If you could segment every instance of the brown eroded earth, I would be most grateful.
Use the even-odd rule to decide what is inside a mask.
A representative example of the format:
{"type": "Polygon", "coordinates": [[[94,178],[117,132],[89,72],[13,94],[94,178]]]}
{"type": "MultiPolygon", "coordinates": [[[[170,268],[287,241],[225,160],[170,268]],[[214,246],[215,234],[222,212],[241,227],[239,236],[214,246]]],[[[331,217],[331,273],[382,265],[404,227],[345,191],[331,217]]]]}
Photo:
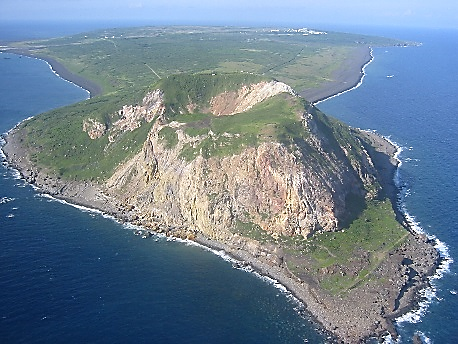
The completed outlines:
{"type": "MultiPolygon", "coordinates": [[[[358,166],[341,164],[338,159],[343,157],[332,153],[316,117],[306,113],[301,123],[311,132],[310,145],[322,154],[320,160],[333,168],[321,168],[315,164],[305,165],[279,144],[270,142],[246,149],[235,155],[218,159],[198,157],[190,162],[178,158],[178,149],[190,139],[183,132],[178,135],[178,148],[168,149],[162,144],[158,134],[163,127],[172,123],[158,123],[154,125],[140,153],[120,167],[106,183],[101,184],[79,181],[66,181],[47,170],[31,163],[29,150],[24,147],[24,133],[15,129],[7,136],[4,151],[11,166],[18,169],[27,181],[37,186],[44,192],[73,203],[99,209],[123,221],[127,221],[143,226],[146,230],[194,240],[206,246],[223,250],[241,262],[237,267],[249,265],[258,271],[279,281],[306,305],[307,311],[327,330],[333,334],[338,342],[353,343],[362,341],[371,336],[380,336],[388,333],[397,336],[390,320],[415,306],[418,299],[418,289],[425,287],[438,262],[438,254],[426,237],[406,231],[399,246],[385,254],[380,264],[372,268],[367,279],[355,280],[355,284],[344,293],[333,294],[320,286],[320,275],[306,270],[311,266],[310,257],[293,255],[284,244],[250,238],[227,229],[235,226],[238,220],[249,218],[272,236],[292,235],[309,236],[318,228],[328,231],[337,231],[339,218],[345,211],[345,197],[341,197],[350,188],[363,192],[364,185],[375,179],[379,180],[389,198],[394,202],[398,193],[392,179],[397,164],[393,158],[396,148],[377,134],[359,131],[364,159],[358,166]],[[302,268],[291,272],[291,263],[302,268]]],[[[247,90],[215,97],[211,106],[216,114],[229,114],[264,100],[266,88],[258,87],[264,91],[251,94],[253,100],[245,104],[237,99],[246,99],[247,90]]],[[[337,74],[343,83],[328,85],[307,97],[318,100],[334,94],[345,85],[354,84],[354,70],[349,67],[337,74]]],[[[351,274],[367,265],[367,253],[362,251],[354,256],[353,263],[344,267],[334,266],[321,271],[322,275],[351,274]]],[[[135,123],[127,114],[137,115],[147,110],[128,106],[122,109],[123,121],[120,125],[135,123]]],[[[89,121],[86,129],[99,129],[93,139],[105,134],[98,124],[89,121]]],[[[351,65],[361,67],[367,56],[351,65]]],[[[270,84],[267,94],[273,91],[270,84]]],[[[281,92],[289,91],[282,86],[281,92]]],[[[402,214],[397,214],[402,223],[402,214]]]]}

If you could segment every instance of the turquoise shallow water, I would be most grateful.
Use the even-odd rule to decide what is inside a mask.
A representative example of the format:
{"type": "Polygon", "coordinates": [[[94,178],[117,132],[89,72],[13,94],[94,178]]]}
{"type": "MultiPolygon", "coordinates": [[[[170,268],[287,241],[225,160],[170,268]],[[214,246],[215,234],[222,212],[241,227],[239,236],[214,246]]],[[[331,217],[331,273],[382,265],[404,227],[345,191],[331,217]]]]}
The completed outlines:
{"type": "MultiPolygon", "coordinates": [[[[200,248],[163,240],[144,240],[135,236],[123,226],[98,214],[80,210],[43,197],[19,180],[13,172],[2,165],[0,172],[0,341],[11,343],[50,342],[159,342],[163,343],[202,342],[232,343],[237,342],[273,343],[326,342],[325,338],[317,332],[316,327],[300,315],[300,307],[293,299],[268,282],[243,271],[232,269],[230,263],[200,248]]],[[[366,68],[367,74],[361,87],[320,104],[322,110],[356,127],[377,130],[402,146],[400,180],[403,190],[401,204],[422,229],[445,244],[450,258],[457,257],[458,203],[457,191],[458,171],[456,159],[458,122],[457,118],[458,68],[455,64],[458,36],[456,32],[442,32],[411,31],[395,32],[381,31],[388,36],[418,40],[424,43],[422,47],[374,49],[375,60],[366,68]]],[[[44,62],[14,55],[0,54],[0,131],[5,132],[22,119],[50,109],[84,99],[88,93],[55,76],[44,62]]],[[[456,315],[458,304],[456,267],[452,263],[441,279],[433,281],[434,288],[429,294],[428,306],[420,316],[398,323],[402,342],[409,342],[412,334],[418,331],[433,343],[454,343],[458,335],[456,315]]]]}

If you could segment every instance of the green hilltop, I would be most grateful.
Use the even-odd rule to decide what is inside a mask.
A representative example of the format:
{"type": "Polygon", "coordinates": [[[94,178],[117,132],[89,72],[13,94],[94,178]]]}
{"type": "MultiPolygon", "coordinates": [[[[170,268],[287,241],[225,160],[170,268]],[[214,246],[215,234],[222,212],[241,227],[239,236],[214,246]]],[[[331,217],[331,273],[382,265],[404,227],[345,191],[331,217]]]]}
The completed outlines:
{"type": "MultiPolygon", "coordinates": [[[[368,36],[330,32],[318,34],[308,34],[311,30],[212,27],[145,27],[101,30],[67,37],[15,43],[9,49],[46,58],[51,58],[64,66],[71,72],[102,86],[102,94],[81,103],[55,110],[37,117],[23,124],[27,132],[27,142],[33,153],[32,158],[34,162],[67,178],[103,180],[109,176],[118,164],[139,151],[152,123],[148,123],[132,132],[125,133],[113,143],[109,143],[107,137],[90,141],[81,129],[84,119],[91,118],[103,123],[109,128],[118,118],[117,112],[125,105],[139,104],[148,91],[157,88],[164,89],[169,118],[172,110],[176,115],[180,112],[189,97],[202,104],[217,93],[236,89],[243,84],[274,79],[284,82],[299,92],[304,89],[317,87],[333,78],[333,74],[356,51],[369,45],[393,45],[402,43],[396,40],[368,36]]],[[[263,112],[263,117],[256,113],[256,122],[251,122],[253,117],[248,114],[241,115],[234,119],[214,118],[211,122],[213,131],[222,126],[241,127],[236,122],[245,122],[247,131],[243,138],[246,144],[254,144],[261,127],[269,123],[269,115],[290,112],[282,101],[271,100],[265,104],[253,108],[251,112],[263,112]]],[[[276,125],[276,139],[290,140],[295,125],[282,119],[276,125]],[[287,125],[280,130],[278,124],[287,125]]],[[[200,124],[187,124],[187,132],[198,132],[200,124]]],[[[161,134],[173,144],[173,134],[166,131],[161,134]]],[[[275,125],[271,123],[263,130],[265,135],[275,125]]],[[[197,114],[198,121],[203,122],[206,114],[197,114]]],[[[194,150],[183,154],[189,157],[195,155],[194,150]]]]}
{"type": "Polygon", "coordinates": [[[243,86],[245,86],[262,81],[268,80],[268,78],[257,75],[245,73],[214,73],[185,73],[167,76],[166,78],[160,80],[151,87],[161,89],[165,95],[165,103],[169,116],[185,111],[190,99],[200,108],[203,106],[208,106],[208,103],[212,97],[224,92],[236,91],[243,86]]]}
{"type": "MultiPolygon", "coordinates": [[[[303,114],[310,113],[325,138],[327,152],[348,161],[349,166],[361,158],[361,145],[350,128],[337,120],[326,116],[304,99],[281,93],[257,104],[248,110],[231,116],[215,116],[207,111],[210,99],[224,92],[235,92],[242,87],[256,83],[277,80],[289,85],[296,91],[317,87],[328,80],[356,50],[369,45],[393,45],[401,42],[388,39],[367,36],[333,33],[311,35],[295,32],[240,28],[175,27],[161,28],[111,29],[44,41],[16,43],[13,48],[37,55],[51,57],[64,65],[72,72],[102,86],[103,93],[88,100],[36,116],[20,125],[22,143],[29,153],[31,161],[37,166],[67,180],[87,180],[101,183],[110,177],[119,165],[135,155],[141,150],[151,128],[160,120],[165,124],[176,122],[189,137],[208,135],[196,145],[183,146],[179,157],[189,162],[200,154],[205,158],[235,154],[247,147],[255,147],[263,142],[281,142],[293,152],[299,148],[303,156],[315,161],[322,159],[306,142],[310,134],[301,123],[303,114]],[[123,106],[140,104],[146,93],[158,89],[164,93],[165,113],[149,122],[143,120],[139,127],[131,131],[125,131],[112,140],[106,135],[91,140],[83,129],[84,122],[90,118],[101,123],[110,130],[121,117],[120,110],[123,106]],[[186,109],[190,102],[196,105],[192,112],[186,109]],[[346,147],[345,155],[340,147],[346,147]]],[[[324,268],[347,263],[356,248],[347,246],[357,242],[358,249],[369,252],[371,262],[354,277],[328,275],[320,281],[323,287],[334,293],[344,293],[361,281],[369,279],[371,271],[379,265],[387,253],[402,242],[406,234],[396,220],[390,204],[384,200],[386,195],[382,194],[367,204],[362,196],[348,201],[354,213],[344,225],[349,230],[339,233],[317,234],[312,239],[280,237],[275,240],[257,227],[244,223],[236,229],[240,234],[264,242],[280,243],[287,251],[289,269],[298,276],[310,274],[316,277],[324,268]],[[308,259],[309,269],[304,271],[304,259],[308,259]]],[[[167,148],[174,148],[178,141],[175,127],[165,125],[158,134],[167,148]]]]}
{"type": "MultiPolygon", "coordinates": [[[[179,127],[188,135],[195,137],[213,132],[212,136],[203,140],[195,147],[190,144],[182,150],[180,156],[188,161],[200,154],[207,158],[211,156],[225,156],[238,153],[245,147],[257,147],[261,142],[272,141],[283,143],[292,150],[298,147],[311,154],[315,154],[305,141],[309,133],[301,124],[301,116],[307,112],[313,113],[321,130],[327,134],[330,150],[339,151],[341,146],[353,147],[350,151],[355,159],[359,158],[359,145],[352,137],[349,127],[336,120],[326,116],[301,97],[291,97],[286,94],[279,94],[255,105],[247,111],[229,116],[214,116],[207,109],[211,98],[225,92],[235,91],[244,86],[263,81],[270,81],[265,76],[243,73],[207,73],[189,74],[185,73],[167,77],[158,81],[151,86],[150,90],[159,89],[164,93],[165,113],[162,120],[168,122],[174,121],[183,124],[179,127]],[[190,113],[186,107],[190,101],[198,107],[190,113]]],[[[39,166],[67,179],[102,181],[110,176],[118,165],[139,152],[157,118],[148,124],[144,119],[140,127],[132,131],[125,131],[111,142],[106,134],[95,140],[89,139],[88,134],[83,131],[83,123],[89,118],[95,119],[110,130],[116,121],[123,116],[118,112],[129,99],[106,94],[37,116],[21,124],[25,144],[31,153],[31,160],[39,166]]],[[[159,134],[169,148],[173,148],[177,141],[177,129],[166,125],[159,134]]],[[[138,96],[138,104],[144,94],[138,96]]]]}

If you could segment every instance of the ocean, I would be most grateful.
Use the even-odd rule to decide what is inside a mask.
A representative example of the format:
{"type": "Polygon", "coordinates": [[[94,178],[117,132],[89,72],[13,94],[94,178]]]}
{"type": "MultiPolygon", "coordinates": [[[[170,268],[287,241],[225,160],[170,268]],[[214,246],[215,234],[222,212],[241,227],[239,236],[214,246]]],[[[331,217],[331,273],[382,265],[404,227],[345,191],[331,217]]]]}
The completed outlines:
{"type": "Polygon", "coordinates": [[[437,277],[442,277],[432,281],[433,288],[425,292],[426,301],[419,312],[405,316],[397,324],[403,340],[409,340],[416,331],[432,343],[455,343],[458,336],[458,285],[457,270],[452,261],[458,257],[458,164],[457,160],[458,144],[457,136],[458,130],[458,70],[456,59],[458,52],[458,31],[430,30],[399,30],[395,31],[379,29],[373,33],[421,42],[423,46],[404,48],[373,48],[374,59],[365,69],[365,76],[361,85],[355,89],[318,104],[321,110],[355,127],[374,130],[389,138],[402,148],[399,157],[401,163],[397,178],[401,190],[400,205],[418,230],[439,239],[439,248],[443,256],[448,258],[437,277]]]}
{"type": "MultiPolygon", "coordinates": [[[[303,307],[284,288],[273,281],[243,270],[234,269],[230,260],[222,252],[210,252],[202,247],[159,237],[146,240],[134,235],[131,228],[97,212],[71,206],[42,195],[20,179],[16,172],[3,163],[0,172],[0,343],[244,343],[299,343],[303,342],[324,343],[326,339],[317,326],[303,315],[303,307]]],[[[8,54],[0,54],[0,132],[6,132],[21,120],[50,109],[86,99],[87,92],[56,76],[44,61],[8,54]]]]}
{"type": "MultiPolygon", "coordinates": [[[[145,239],[133,235],[131,228],[97,212],[75,207],[44,196],[20,179],[15,171],[2,164],[0,174],[0,343],[86,342],[97,343],[153,342],[158,343],[325,343],[329,340],[304,313],[303,308],[291,295],[273,281],[243,270],[233,269],[230,260],[219,252],[211,252],[201,247],[160,237],[145,239]]],[[[458,335],[458,321],[455,315],[458,305],[458,282],[455,265],[450,262],[458,255],[458,199],[457,194],[458,172],[456,159],[458,122],[457,118],[458,68],[454,60],[458,47],[458,32],[378,29],[375,33],[423,42],[423,46],[406,48],[373,48],[374,60],[365,68],[366,76],[358,88],[318,104],[321,110],[355,127],[376,130],[402,147],[398,180],[401,189],[400,205],[418,229],[437,239],[442,253],[448,259],[437,279],[432,280],[433,288],[424,291],[425,299],[420,310],[398,320],[397,327],[401,335],[399,343],[409,343],[415,332],[431,343],[454,343],[458,335]]],[[[44,61],[8,54],[0,54],[0,132],[6,132],[21,120],[50,109],[86,99],[87,92],[56,76],[44,61]]]]}

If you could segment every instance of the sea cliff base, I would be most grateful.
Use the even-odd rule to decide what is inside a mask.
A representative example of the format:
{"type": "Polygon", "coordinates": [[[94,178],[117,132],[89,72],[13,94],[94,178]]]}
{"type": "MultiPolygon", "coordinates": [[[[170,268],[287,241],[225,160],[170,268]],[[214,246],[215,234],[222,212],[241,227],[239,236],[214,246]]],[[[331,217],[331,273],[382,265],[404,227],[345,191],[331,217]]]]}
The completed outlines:
{"type": "MultiPolygon", "coordinates": [[[[322,288],[314,278],[297,278],[282,261],[280,255],[275,260],[258,249],[247,249],[236,236],[216,240],[196,232],[190,237],[188,232],[180,232],[179,228],[158,224],[153,228],[144,227],[147,233],[160,232],[170,236],[187,238],[207,247],[223,251],[241,263],[240,267],[250,266],[261,274],[276,280],[283,285],[299,300],[304,304],[309,315],[333,336],[333,342],[352,343],[364,342],[369,338],[380,338],[389,334],[396,339],[396,330],[393,324],[393,319],[415,308],[419,301],[419,290],[429,286],[429,279],[439,264],[439,256],[428,238],[424,235],[412,232],[408,233],[407,239],[384,259],[382,264],[371,272],[371,278],[362,281],[342,294],[334,294],[322,288]]],[[[126,222],[143,225],[136,211],[108,194],[101,185],[88,182],[66,181],[33,165],[21,144],[22,139],[20,131],[12,130],[6,137],[6,144],[3,149],[9,165],[18,170],[26,181],[39,188],[42,192],[71,203],[100,210],[122,222],[126,222]]],[[[381,154],[373,156],[374,162],[385,175],[384,180],[392,184],[390,191],[392,201],[396,199],[397,191],[392,179],[396,167],[393,160],[385,157],[394,155],[397,148],[376,133],[364,132],[370,139],[374,151],[381,154]]]]}

